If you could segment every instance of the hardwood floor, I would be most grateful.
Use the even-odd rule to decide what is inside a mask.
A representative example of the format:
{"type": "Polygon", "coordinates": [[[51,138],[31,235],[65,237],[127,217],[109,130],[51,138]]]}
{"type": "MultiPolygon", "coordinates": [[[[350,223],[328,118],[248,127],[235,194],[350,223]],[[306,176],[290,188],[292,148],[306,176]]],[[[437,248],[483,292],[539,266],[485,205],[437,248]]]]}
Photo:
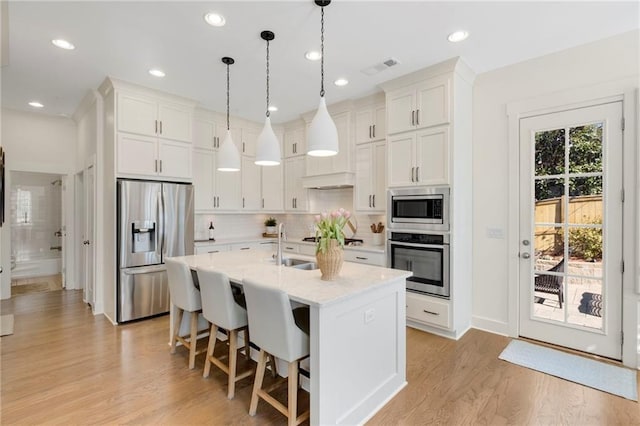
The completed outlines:
{"type": "MultiPolygon", "coordinates": [[[[2,314],[14,313],[15,317],[14,335],[0,338],[1,354],[1,424],[168,424],[284,424],[286,418],[262,401],[254,418],[247,415],[251,393],[252,377],[238,382],[234,401],[226,399],[226,376],[215,368],[208,379],[201,378],[205,357],[198,356],[195,370],[188,370],[188,352],[181,347],[175,355],[168,353],[168,316],[115,327],[102,316],[94,317],[89,307],[83,303],[81,291],[54,291],[20,296],[0,303],[2,314]]],[[[640,407],[637,403],[505,362],[497,358],[508,342],[508,338],[472,329],[458,342],[407,328],[407,372],[409,384],[368,423],[374,425],[405,424],[590,424],[640,424],[640,407]]],[[[308,399],[301,390],[299,413],[308,407],[308,399]]],[[[286,388],[280,398],[286,398],[286,388]]]]}

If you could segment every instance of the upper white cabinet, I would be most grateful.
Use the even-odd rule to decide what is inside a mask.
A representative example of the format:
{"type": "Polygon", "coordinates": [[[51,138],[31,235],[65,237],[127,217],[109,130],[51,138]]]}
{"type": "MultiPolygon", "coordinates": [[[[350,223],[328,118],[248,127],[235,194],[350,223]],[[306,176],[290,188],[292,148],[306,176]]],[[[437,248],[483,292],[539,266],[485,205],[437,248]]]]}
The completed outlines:
{"type": "Polygon", "coordinates": [[[305,129],[304,125],[299,125],[301,126],[285,131],[283,140],[284,148],[284,154],[285,158],[289,158],[295,156],[306,155],[306,148],[305,129]]]}
{"type": "Polygon", "coordinates": [[[192,142],[192,107],[168,102],[128,93],[118,93],[117,104],[117,131],[150,136],[155,136],[185,142],[192,142]]]}
{"type": "MultiPolygon", "coordinates": [[[[213,117],[206,117],[196,116],[193,120],[193,144],[194,148],[207,149],[211,149],[215,150],[219,149],[226,135],[226,125],[223,119],[217,119],[213,117]]],[[[241,147],[242,141],[242,130],[239,128],[230,128],[231,136],[236,146],[241,147]]]]}
{"type": "Polygon", "coordinates": [[[307,197],[308,190],[303,187],[302,182],[302,178],[305,174],[305,157],[295,157],[284,160],[285,189],[284,206],[285,211],[300,212],[305,212],[309,210],[308,195],[307,197]]]}
{"type": "Polygon", "coordinates": [[[385,179],[386,173],[386,143],[383,141],[369,143],[356,146],[356,175],[355,196],[355,207],[357,211],[372,212],[379,212],[384,213],[385,209],[386,191],[385,179]]]}
{"type": "Polygon", "coordinates": [[[440,127],[427,129],[416,132],[412,132],[389,136],[389,157],[388,186],[393,187],[419,185],[449,184],[449,126],[440,127]]]}
{"type": "Polygon", "coordinates": [[[244,127],[242,130],[242,139],[241,150],[242,154],[255,157],[256,153],[256,146],[258,137],[261,131],[257,129],[250,127],[244,127]]]}
{"type": "Polygon", "coordinates": [[[196,212],[225,211],[236,211],[241,209],[242,202],[241,197],[241,174],[238,172],[225,172],[217,171],[216,166],[216,160],[217,152],[210,150],[193,149],[193,158],[194,208],[196,212]]]}
{"type": "Polygon", "coordinates": [[[384,103],[379,105],[369,106],[357,109],[354,114],[355,126],[355,140],[356,144],[369,142],[377,140],[381,140],[386,138],[386,111],[384,103]]]}
{"type": "Polygon", "coordinates": [[[262,203],[262,210],[267,211],[283,211],[283,193],[284,189],[283,184],[283,166],[281,162],[281,165],[275,166],[267,166],[261,167],[262,203]]]}
{"type": "Polygon", "coordinates": [[[387,133],[390,135],[402,132],[450,123],[450,112],[451,82],[449,76],[445,75],[429,79],[425,81],[402,88],[387,92],[387,133]]]}
{"type": "Polygon", "coordinates": [[[242,207],[243,211],[257,211],[262,208],[261,187],[261,166],[255,165],[255,157],[243,156],[242,157],[241,175],[242,207]]]}

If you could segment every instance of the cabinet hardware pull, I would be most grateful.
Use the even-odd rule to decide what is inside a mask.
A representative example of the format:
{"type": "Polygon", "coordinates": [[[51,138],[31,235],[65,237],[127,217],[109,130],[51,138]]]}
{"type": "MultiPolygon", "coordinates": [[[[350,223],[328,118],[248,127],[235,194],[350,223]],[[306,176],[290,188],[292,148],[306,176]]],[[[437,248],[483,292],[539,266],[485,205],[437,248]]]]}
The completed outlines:
{"type": "Polygon", "coordinates": [[[416,111],[416,125],[420,125],[419,114],[420,110],[418,108],[416,111]]]}
{"type": "Polygon", "coordinates": [[[370,124],[369,129],[369,137],[371,140],[372,136],[372,127],[370,124]]]}
{"type": "Polygon", "coordinates": [[[262,208],[264,208],[264,197],[262,200],[262,208]]]}
{"type": "Polygon", "coordinates": [[[155,132],[153,133],[158,134],[158,120],[155,120],[155,132]]]}
{"type": "Polygon", "coordinates": [[[160,134],[161,136],[163,132],[162,127],[162,121],[160,121],[160,134]]]}
{"type": "Polygon", "coordinates": [[[375,194],[373,194],[372,197],[372,207],[376,208],[375,207],[375,194]]]}
{"type": "Polygon", "coordinates": [[[420,181],[419,174],[419,167],[420,166],[416,167],[416,182],[419,182],[420,181]]]}
{"type": "Polygon", "coordinates": [[[164,160],[159,160],[160,172],[161,174],[163,170],[161,169],[163,169],[162,164],[163,164],[162,161],[164,160]]]}
{"type": "Polygon", "coordinates": [[[376,130],[375,132],[376,128],[376,127],[375,123],[372,127],[373,131],[373,136],[375,139],[376,135],[376,130]]]}
{"type": "Polygon", "coordinates": [[[245,208],[245,199],[243,196],[242,201],[242,207],[245,208]]]}
{"type": "Polygon", "coordinates": [[[371,195],[369,195],[369,206],[371,209],[372,205],[372,202],[371,195]]]}
{"type": "Polygon", "coordinates": [[[285,247],[286,250],[293,250],[293,247],[285,247]]]}
{"type": "Polygon", "coordinates": [[[412,166],[411,173],[411,181],[414,182],[415,182],[414,173],[415,168],[413,167],[412,166]]]}
{"type": "Polygon", "coordinates": [[[415,124],[415,111],[412,110],[411,115],[412,119],[411,117],[411,125],[414,126],[415,124]]]}
{"type": "Polygon", "coordinates": [[[426,310],[423,310],[423,312],[424,312],[431,315],[439,316],[440,314],[438,313],[426,310]]]}
{"type": "Polygon", "coordinates": [[[366,260],[369,258],[356,256],[356,259],[362,260],[366,260]]]}
{"type": "Polygon", "coordinates": [[[158,160],[155,160],[154,170],[157,174],[158,170],[158,160]]]}
{"type": "Polygon", "coordinates": [[[208,253],[218,253],[219,251],[220,250],[216,250],[212,251],[208,251],[208,253]]]}
{"type": "Polygon", "coordinates": [[[248,250],[251,248],[249,247],[241,247],[240,250],[248,250]]]}

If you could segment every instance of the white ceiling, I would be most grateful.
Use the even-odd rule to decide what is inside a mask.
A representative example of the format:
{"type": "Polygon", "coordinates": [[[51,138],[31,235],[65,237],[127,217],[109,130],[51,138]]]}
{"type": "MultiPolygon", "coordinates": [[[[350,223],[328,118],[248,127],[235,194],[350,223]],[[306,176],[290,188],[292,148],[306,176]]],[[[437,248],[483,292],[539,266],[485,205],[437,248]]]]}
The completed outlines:
{"type": "MultiPolygon", "coordinates": [[[[220,62],[221,56],[233,56],[237,63],[231,66],[231,114],[262,122],[265,108],[265,43],[258,35],[265,29],[274,31],[276,38],[271,44],[271,99],[280,110],[272,115],[273,122],[286,122],[318,107],[320,63],[304,59],[305,51],[319,47],[320,8],[311,0],[300,1],[152,2],[107,2],[11,1],[9,5],[10,57],[8,66],[2,68],[2,107],[33,111],[26,103],[35,99],[46,105],[42,112],[50,114],[72,114],[88,89],[96,88],[107,75],[197,100],[204,108],[225,111],[225,65],[220,62]],[[203,22],[206,11],[217,11],[226,17],[227,25],[218,29],[203,22]],[[61,37],[75,44],[76,50],[67,51],[54,47],[50,41],[61,37]],[[153,78],[147,71],[156,66],[168,74],[164,79],[153,78]]],[[[335,0],[325,10],[326,97],[329,104],[346,99],[353,99],[379,91],[376,84],[460,55],[477,74],[521,61],[635,29],[640,27],[638,2],[491,2],[359,1],[335,0]],[[366,76],[360,71],[390,57],[398,59],[400,64],[374,76],[366,76]],[[447,35],[458,28],[469,31],[470,38],[456,45],[447,41],[447,35]],[[339,77],[346,77],[351,82],[347,87],[335,87],[332,82],[339,77]]]]}

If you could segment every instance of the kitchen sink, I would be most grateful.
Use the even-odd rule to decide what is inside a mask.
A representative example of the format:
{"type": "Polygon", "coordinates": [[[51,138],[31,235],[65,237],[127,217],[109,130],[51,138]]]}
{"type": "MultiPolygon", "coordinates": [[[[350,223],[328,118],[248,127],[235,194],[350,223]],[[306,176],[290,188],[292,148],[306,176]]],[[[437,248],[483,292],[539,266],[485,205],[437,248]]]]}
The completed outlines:
{"type": "Polygon", "coordinates": [[[287,267],[292,267],[297,269],[308,270],[313,270],[318,269],[317,263],[309,260],[292,258],[285,258],[282,262],[283,265],[287,267]]]}

